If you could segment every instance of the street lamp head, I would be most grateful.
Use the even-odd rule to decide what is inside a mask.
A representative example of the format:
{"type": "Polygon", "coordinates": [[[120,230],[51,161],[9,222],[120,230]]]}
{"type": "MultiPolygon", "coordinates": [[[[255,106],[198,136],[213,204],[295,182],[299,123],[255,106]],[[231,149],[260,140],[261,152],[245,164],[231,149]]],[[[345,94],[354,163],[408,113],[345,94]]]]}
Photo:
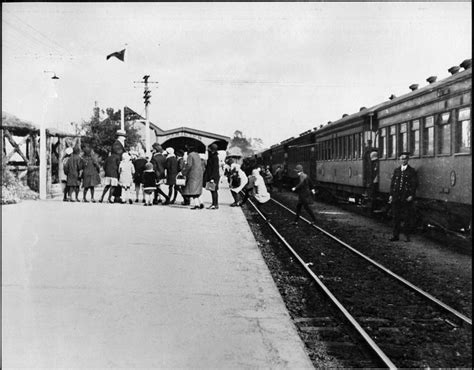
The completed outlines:
{"type": "Polygon", "coordinates": [[[54,75],[54,76],[50,78],[52,79],[59,79],[59,77],[57,77],[54,71],[44,71],[44,73],[53,73],[54,75]]]}

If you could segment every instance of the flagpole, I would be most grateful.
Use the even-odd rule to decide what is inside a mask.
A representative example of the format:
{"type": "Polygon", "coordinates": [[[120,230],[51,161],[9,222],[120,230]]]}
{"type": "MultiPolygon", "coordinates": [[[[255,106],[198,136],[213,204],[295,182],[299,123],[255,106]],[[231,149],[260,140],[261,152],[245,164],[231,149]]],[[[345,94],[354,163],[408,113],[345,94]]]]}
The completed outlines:
{"type": "MultiPolygon", "coordinates": [[[[121,129],[124,133],[125,131],[125,107],[126,101],[125,101],[122,108],[121,117],[121,129]]],[[[125,49],[123,50],[127,50],[128,46],[128,45],[126,42],[124,45],[125,49]]],[[[128,49],[128,53],[129,55],[129,51],[128,49]]]]}

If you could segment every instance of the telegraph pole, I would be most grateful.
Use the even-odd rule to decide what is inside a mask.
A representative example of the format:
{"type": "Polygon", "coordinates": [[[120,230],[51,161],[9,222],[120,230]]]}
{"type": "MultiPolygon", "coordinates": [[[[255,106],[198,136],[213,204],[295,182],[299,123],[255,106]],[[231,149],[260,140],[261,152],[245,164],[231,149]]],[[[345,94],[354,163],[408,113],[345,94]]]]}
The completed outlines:
{"type": "Polygon", "coordinates": [[[150,104],[151,92],[149,88],[149,84],[153,84],[153,83],[157,84],[158,82],[148,82],[150,75],[143,76],[143,81],[135,81],[135,83],[144,83],[144,95],[143,95],[145,107],[145,128],[146,132],[145,133],[145,137],[146,153],[147,157],[151,158],[151,150],[150,127],[149,116],[148,105],[150,104]]]}

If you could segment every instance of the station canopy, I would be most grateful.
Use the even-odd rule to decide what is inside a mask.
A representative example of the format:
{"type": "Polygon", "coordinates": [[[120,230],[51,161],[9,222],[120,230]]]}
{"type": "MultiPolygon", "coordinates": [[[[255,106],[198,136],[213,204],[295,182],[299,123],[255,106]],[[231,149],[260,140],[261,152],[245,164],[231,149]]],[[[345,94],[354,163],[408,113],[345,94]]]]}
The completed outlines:
{"type": "MultiPolygon", "coordinates": [[[[185,150],[185,147],[191,145],[197,148],[198,153],[205,153],[211,144],[216,144],[219,150],[226,150],[230,141],[230,137],[191,128],[185,127],[181,127],[168,130],[163,130],[154,124],[150,122],[150,127],[154,132],[156,136],[156,141],[165,149],[170,146],[176,150],[185,150]]],[[[126,117],[145,123],[144,118],[128,107],[126,107],[126,117]]]]}

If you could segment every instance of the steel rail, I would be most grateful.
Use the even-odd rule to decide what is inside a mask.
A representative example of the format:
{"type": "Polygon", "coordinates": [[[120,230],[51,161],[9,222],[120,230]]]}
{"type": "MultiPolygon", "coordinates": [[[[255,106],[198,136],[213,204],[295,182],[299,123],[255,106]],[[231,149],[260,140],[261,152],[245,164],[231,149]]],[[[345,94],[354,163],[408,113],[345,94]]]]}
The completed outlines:
{"type": "MultiPolygon", "coordinates": [[[[449,306],[430,294],[418,287],[408,281],[390,270],[379,263],[373,260],[369,257],[360,252],[330,233],[314,224],[312,225],[310,221],[303,217],[301,217],[304,221],[350,250],[386,273],[425,298],[446,310],[460,319],[464,322],[472,326],[472,319],[471,319],[453,308],[449,306]]],[[[296,214],[295,212],[276,200],[272,198],[270,199],[291,213],[296,214]]]]}
{"type": "Polygon", "coordinates": [[[253,202],[249,199],[250,203],[265,221],[272,230],[291,252],[316,282],[319,286],[353,326],[362,337],[370,348],[374,351],[382,362],[390,369],[398,369],[393,363],[354,318],[324,284],[314,273],[309,267],[313,263],[306,263],[297,253],[285,239],[263,214],[253,202]]]}

